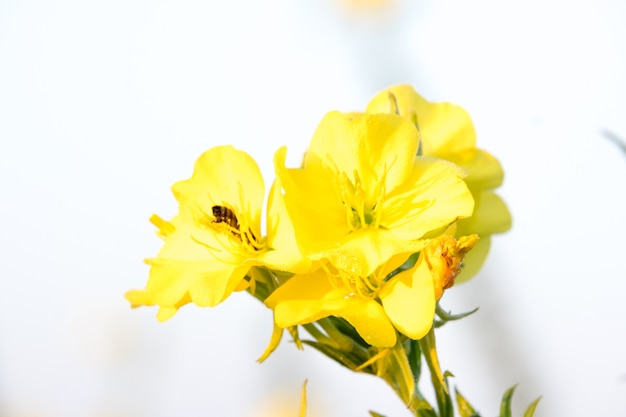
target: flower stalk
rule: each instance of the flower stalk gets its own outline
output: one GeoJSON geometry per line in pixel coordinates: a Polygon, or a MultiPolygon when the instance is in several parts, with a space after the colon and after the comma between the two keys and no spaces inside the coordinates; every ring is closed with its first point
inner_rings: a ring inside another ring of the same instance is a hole
{"type": "MultiPolygon", "coordinates": [[[[478,310],[453,315],[438,305],[446,290],[476,274],[487,256],[493,235],[510,229],[511,219],[506,203],[494,192],[504,179],[501,165],[492,155],[476,147],[476,136],[470,117],[462,108],[449,103],[429,103],[410,86],[400,85],[382,91],[359,113],[330,112],[320,121],[299,167],[287,167],[287,147],[279,148],[274,155],[275,173],[264,210],[265,182],[253,157],[230,146],[212,147],[197,159],[192,176],[173,185],[172,190],[180,209],[169,221],[155,215],[150,218],[164,244],[157,256],[146,261],[151,266],[146,287],[125,293],[132,307],[158,306],[157,320],[168,321],[186,304],[211,308],[225,301],[235,292],[246,291],[273,311],[271,339],[258,361],[263,362],[279,345],[286,330],[299,349],[309,346],[352,371],[371,374],[384,380],[416,417],[454,417],[455,410],[447,379],[452,374],[442,371],[437,352],[435,329],[449,321],[460,320],[478,310]],[[428,366],[437,406],[432,407],[420,390],[422,361],[428,366]],[[309,335],[301,339],[300,327],[309,335]]],[[[456,390],[456,404],[461,417],[478,416],[465,398],[456,390]]],[[[512,389],[504,395],[501,417],[509,417],[512,389]]],[[[305,384],[302,389],[301,417],[306,409],[305,384]]],[[[534,402],[523,417],[531,417],[538,402],[534,402]]]]}

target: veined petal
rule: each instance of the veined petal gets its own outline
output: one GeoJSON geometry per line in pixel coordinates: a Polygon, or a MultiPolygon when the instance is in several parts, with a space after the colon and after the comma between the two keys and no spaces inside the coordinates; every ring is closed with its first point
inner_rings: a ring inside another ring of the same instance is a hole
{"type": "MultiPolygon", "coordinates": [[[[365,192],[379,189],[382,184],[384,190],[390,191],[403,182],[410,173],[414,156],[417,150],[417,131],[414,126],[403,118],[395,115],[357,115],[353,113],[348,116],[338,112],[330,112],[320,122],[305,156],[304,168],[321,163],[340,174],[344,174],[354,183],[361,182],[365,192]]],[[[372,195],[365,195],[366,200],[376,197],[372,195]]]]}
{"type": "Polygon", "coordinates": [[[414,267],[398,274],[389,281],[381,291],[380,296],[384,310],[391,321],[398,330],[407,336],[416,340],[421,338],[428,333],[433,324],[436,303],[433,279],[429,268],[422,255],[420,256],[414,267]]]}
{"type": "Polygon", "coordinates": [[[451,103],[433,103],[429,102],[421,96],[409,85],[398,85],[386,89],[373,98],[367,108],[366,113],[393,112],[393,99],[390,99],[390,92],[395,98],[399,114],[411,120],[416,119],[423,148],[423,155],[440,157],[446,159],[448,155],[469,148],[474,148],[476,144],[476,133],[470,117],[464,109],[451,103]]]}
{"type": "Polygon", "coordinates": [[[469,217],[472,213],[474,206],[474,200],[468,188],[462,179],[463,171],[454,164],[440,160],[417,157],[415,163],[412,174],[403,186],[387,197],[383,204],[383,215],[381,221],[381,226],[392,231],[399,239],[419,239],[427,233],[451,223],[460,218],[469,217]]]}
{"type": "Polygon", "coordinates": [[[212,214],[212,206],[222,206],[234,211],[238,217],[244,216],[247,218],[238,218],[240,223],[246,222],[256,235],[260,235],[260,218],[263,206],[264,196],[264,185],[262,176],[257,164],[251,156],[230,146],[219,146],[210,149],[199,157],[194,166],[194,171],[191,178],[175,183],[172,188],[173,193],[181,204],[187,206],[196,213],[196,216],[203,214],[212,214]]]}
{"type": "Polygon", "coordinates": [[[261,262],[271,268],[277,270],[295,273],[302,273],[309,272],[311,268],[311,261],[303,256],[297,244],[296,237],[292,221],[286,207],[281,191],[281,186],[280,179],[276,179],[271,189],[268,201],[267,240],[267,251],[263,253],[260,257],[261,262]]]}
{"type": "Polygon", "coordinates": [[[344,292],[334,287],[328,278],[325,271],[321,269],[310,274],[294,276],[280,287],[265,300],[265,304],[274,310],[275,321],[277,325],[284,328],[313,322],[329,316],[342,317],[351,324],[365,341],[374,346],[385,347],[394,346],[396,339],[395,330],[390,322],[381,306],[374,300],[364,299],[344,292]]]}

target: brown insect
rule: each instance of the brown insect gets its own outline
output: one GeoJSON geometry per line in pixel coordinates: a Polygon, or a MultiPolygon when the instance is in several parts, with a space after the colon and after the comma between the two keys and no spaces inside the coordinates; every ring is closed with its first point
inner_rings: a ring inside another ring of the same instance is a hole
{"type": "Polygon", "coordinates": [[[215,218],[214,223],[225,223],[233,229],[233,233],[235,233],[234,230],[239,231],[239,223],[237,218],[234,212],[230,209],[226,207],[217,205],[212,207],[212,213],[215,218]]]}

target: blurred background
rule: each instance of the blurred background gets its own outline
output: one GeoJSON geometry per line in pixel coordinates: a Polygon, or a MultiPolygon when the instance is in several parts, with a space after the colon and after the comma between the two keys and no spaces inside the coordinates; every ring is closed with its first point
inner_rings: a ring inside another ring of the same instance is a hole
{"type": "Polygon", "coordinates": [[[156,254],[161,244],[147,218],[154,212],[166,218],[176,213],[170,185],[190,175],[194,160],[208,147],[229,143],[254,155],[270,183],[274,149],[287,144],[293,164],[298,161],[319,121],[328,110],[361,111],[376,92],[396,83],[410,83],[430,101],[450,101],[467,108],[476,125],[479,146],[498,157],[506,170],[505,184],[499,190],[514,215],[513,230],[494,238],[490,256],[479,277],[446,292],[441,305],[454,313],[481,307],[474,316],[445,326],[438,334],[441,364],[456,375],[451,381],[484,416],[496,416],[503,391],[519,382],[513,405],[517,416],[535,397],[543,396],[535,416],[626,416],[626,275],[624,271],[626,153],[613,138],[626,138],[626,3],[622,1],[446,1],[232,0],[227,2],[152,0],[69,1],[0,0],[0,389],[0,417],[43,417],[296,416],[302,382],[308,378],[309,416],[366,416],[369,409],[391,417],[409,415],[391,389],[371,376],[351,373],[313,350],[298,351],[287,341],[262,366],[256,363],[271,335],[271,312],[244,292],[211,310],[186,306],[170,322],[157,323],[154,308],[131,310],[122,295],[130,288],[144,288],[149,268],[141,261],[156,254]]]}

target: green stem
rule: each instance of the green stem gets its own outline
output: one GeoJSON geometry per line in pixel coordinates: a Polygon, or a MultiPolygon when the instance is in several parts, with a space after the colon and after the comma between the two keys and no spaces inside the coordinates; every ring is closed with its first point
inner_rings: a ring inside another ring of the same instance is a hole
{"type": "Polygon", "coordinates": [[[435,329],[432,327],[428,334],[421,339],[419,341],[420,346],[431,375],[431,379],[435,392],[437,400],[439,416],[442,417],[453,417],[453,406],[447,385],[440,366],[436,349],[435,329]]]}

